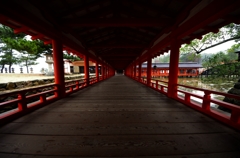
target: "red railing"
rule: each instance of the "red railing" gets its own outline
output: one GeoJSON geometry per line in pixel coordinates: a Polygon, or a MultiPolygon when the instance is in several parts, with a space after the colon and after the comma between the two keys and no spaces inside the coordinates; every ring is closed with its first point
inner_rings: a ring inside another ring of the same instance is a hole
{"type": "MultiPolygon", "coordinates": [[[[86,87],[87,85],[86,79],[77,79],[79,80],[74,80],[65,82],[65,86],[66,94],[68,95],[72,93],[82,89],[86,87]]],[[[95,77],[93,77],[89,79],[89,85],[91,85],[97,82],[97,78],[95,77]]]]}
{"type": "Polygon", "coordinates": [[[58,86],[55,84],[47,84],[49,85],[41,86],[29,89],[25,89],[17,91],[5,93],[0,95],[1,100],[2,99],[7,98],[11,98],[7,100],[9,101],[4,101],[0,103],[0,110],[1,108],[2,112],[0,115],[0,120],[6,120],[3,118],[9,118],[23,114],[35,109],[36,108],[47,104],[59,98],[58,86]],[[4,110],[7,106],[10,110],[4,110]]]}
{"type": "Polygon", "coordinates": [[[222,98],[227,97],[234,99],[236,99],[240,101],[240,96],[236,95],[228,94],[229,93],[220,92],[209,90],[193,87],[188,86],[179,84],[175,85],[179,88],[177,88],[178,93],[177,94],[176,99],[185,104],[191,107],[211,116],[216,119],[220,120],[220,121],[225,123],[240,130],[240,106],[238,106],[234,104],[228,103],[218,99],[214,99],[212,96],[213,94],[215,95],[222,96],[222,98]],[[217,107],[211,107],[211,105],[220,106],[221,106],[230,110],[232,112],[225,112],[216,108],[217,107]],[[186,89],[196,90],[200,92],[202,92],[202,94],[197,94],[189,92],[185,90],[181,90],[182,88],[180,87],[188,88],[186,89]],[[195,101],[197,97],[199,101],[195,101]]]}
{"type": "MultiPolygon", "coordinates": [[[[0,102],[0,111],[1,109],[0,118],[0,123],[4,123],[8,121],[23,115],[40,107],[48,104],[58,99],[60,99],[59,94],[60,94],[59,89],[57,84],[47,84],[49,85],[40,86],[32,88],[25,89],[17,91],[0,94],[0,99],[5,101],[0,102]],[[8,98],[7,100],[3,98],[8,98]],[[4,108],[8,108],[9,109],[4,109],[4,108]]],[[[65,92],[66,96],[71,94],[88,86],[87,85],[86,79],[75,79],[77,80],[66,81],[65,84],[65,92]]],[[[91,85],[97,83],[97,78],[92,76],[89,80],[89,85],[91,85]]],[[[100,81],[104,80],[103,79],[100,75],[99,80],[100,81]]]]}
{"type": "MultiPolygon", "coordinates": [[[[229,94],[227,93],[214,91],[205,89],[188,86],[179,84],[176,85],[177,89],[177,94],[174,99],[178,100],[184,104],[189,106],[218,120],[239,130],[240,130],[240,106],[222,101],[222,100],[212,98],[212,95],[217,95],[222,97],[220,98],[228,97],[234,99],[236,99],[240,101],[240,96],[236,95],[229,94]],[[215,107],[211,107],[211,105],[224,107],[230,110],[232,112],[227,112],[220,110],[219,109],[215,107]],[[197,91],[202,92],[202,94],[190,93],[194,90],[197,91]],[[182,89],[185,88],[185,90],[182,89]]],[[[167,95],[168,87],[168,82],[159,80],[154,80],[152,79],[150,84],[149,87],[150,87],[157,91],[166,95],[167,95]]],[[[140,82],[146,85],[147,83],[147,79],[145,78],[141,78],[140,82]]],[[[139,81],[137,76],[135,80],[139,81]]]]}

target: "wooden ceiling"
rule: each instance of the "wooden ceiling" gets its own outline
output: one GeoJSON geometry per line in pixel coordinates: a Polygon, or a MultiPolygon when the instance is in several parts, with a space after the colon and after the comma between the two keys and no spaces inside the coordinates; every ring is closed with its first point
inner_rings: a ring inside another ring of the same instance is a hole
{"type": "Polygon", "coordinates": [[[169,50],[174,40],[179,40],[183,43],[187,43],[196,38],[200,38],[205,34],[211,31],[216,33],[219,28],[232,22],[239,23],[240,11],[239,0],[149,0],[20,0],[0,0],[0,23],[7,25],[14,28],[15,33],[23,32],[32,36],[32,39],[40,39],[49,44],[53,39],[62,40],[65,49],[81,57],[88,54],[93,61],[98,60],[106,63],[116,69],[124,69],[130,64],[134,62],[144,62],[147,58],[157,56],[169,50]]]}

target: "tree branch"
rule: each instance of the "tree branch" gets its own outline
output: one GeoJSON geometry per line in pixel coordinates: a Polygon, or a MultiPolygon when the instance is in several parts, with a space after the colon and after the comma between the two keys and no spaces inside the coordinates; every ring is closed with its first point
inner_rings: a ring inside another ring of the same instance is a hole
{"type": "Polygon", "coordinates": [[[235,36],[237,37],[233,37],[222,41],[218,43],[214,44],[210,46],[200,50],[201,51],[196,51],[197,54],[199,54],[204,51],[208,49],[212,48],[216,46],[224,43],[232,40],[239,39],[240,37],[240,36],[235,36]]]}

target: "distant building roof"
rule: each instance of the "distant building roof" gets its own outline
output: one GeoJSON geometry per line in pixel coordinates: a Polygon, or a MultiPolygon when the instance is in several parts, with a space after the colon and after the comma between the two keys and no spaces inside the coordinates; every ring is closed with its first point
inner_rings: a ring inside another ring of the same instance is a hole
{"type": "MultiPolygon", "coordinates": [[[[196,62],[181,62],[183,63],[179,63],[179,68],[202,68],[202,64],[200,64],[196,62]]],[[[155,66],[158,68],[169,68],[169,63],[152,63],[152,67],[155,66]]],[[[142,68],[146,68],[147,67],[147,63],[143,63],[142,66],[142,68]]]]}

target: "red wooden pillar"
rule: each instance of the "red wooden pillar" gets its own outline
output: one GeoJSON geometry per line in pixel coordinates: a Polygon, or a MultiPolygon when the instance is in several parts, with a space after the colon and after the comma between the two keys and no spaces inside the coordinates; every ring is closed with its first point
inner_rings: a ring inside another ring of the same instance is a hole
{"type": "Polygon", "coordinates": [[[131,77],[134,78],[134,65],[131,66],[132,72],[131,73],[131,77]]]}
{"type": "Polygon", "coordinates": [[[89,84],[89,58],[86,54],[84,57],[84,71],[86,83],[86,86],[90,85],[89,84]]]}
{"type": "Polygon", "coordinates": [[[109,71],[109,67],[107,65],[106,68],[106,78],[110,77],[109,76],[109,72],[107,71],[109,71]]]}
{"type": "Polygon", "coordinates": [[[130,65],[129,68],[129,77],[132,77],[132,65],[130,65]]]}
{"type": "Polygon", "coordinates": [[[136,64],[134,63],[133,67],[134,73],[134,79],[136,79],[136,70],[137,72],[136,68],[136,64]]]}
{"type": "Polygon", "coordinates": [[[152,59],[150,56],[147,61],[147,85],[150,86],[151,84],[151,79],[152,65],[152,59]]]}
{"type": "Polygon", "coordinates": [[[176,85],[178,82],[178,73],[179,57],[179,49],[181,45],[179,41],[175,40],[171,47],[170,60],[169,73],[168,90],[168,97],[175,98],[177,95],[177,85],[176,85]]]}
{"type": "Polygon", "coordinates": [[[65,95],[65,85],[64,74],[64,70],[63,53],[63,47],[62,42],[57,40],[53,40],[52,42],[53,52],[53,56],[54,64],[53,62],[54,68],[55,84],[57,84],[58,88],[58,97],[64,97],[65,95]]]}
{"type": "Polygon", "coordinates": [[[142,63],[140,62],[138,66],[138,78],[139,82],[141,82],[141,78],[142,70],[142,63]]]}
{"type": "Polygon", "coordinates": [[[97,82],[99,82],[99,70],[98,61],[96,61],[95,65],[96,63],[95,68],[95,73],[97,82]]]}
{"type": "Polygon", "coordinates": [[[105,64],[104,69],[104,75],[105,77],[103,78],[107,79],[107,66],[105,64]]]}
{"type": "Polygon", "coordinates": [[[104,81],[105,77],[105,66],[106,65],[102,64],[102,78],[104,81]]]}

